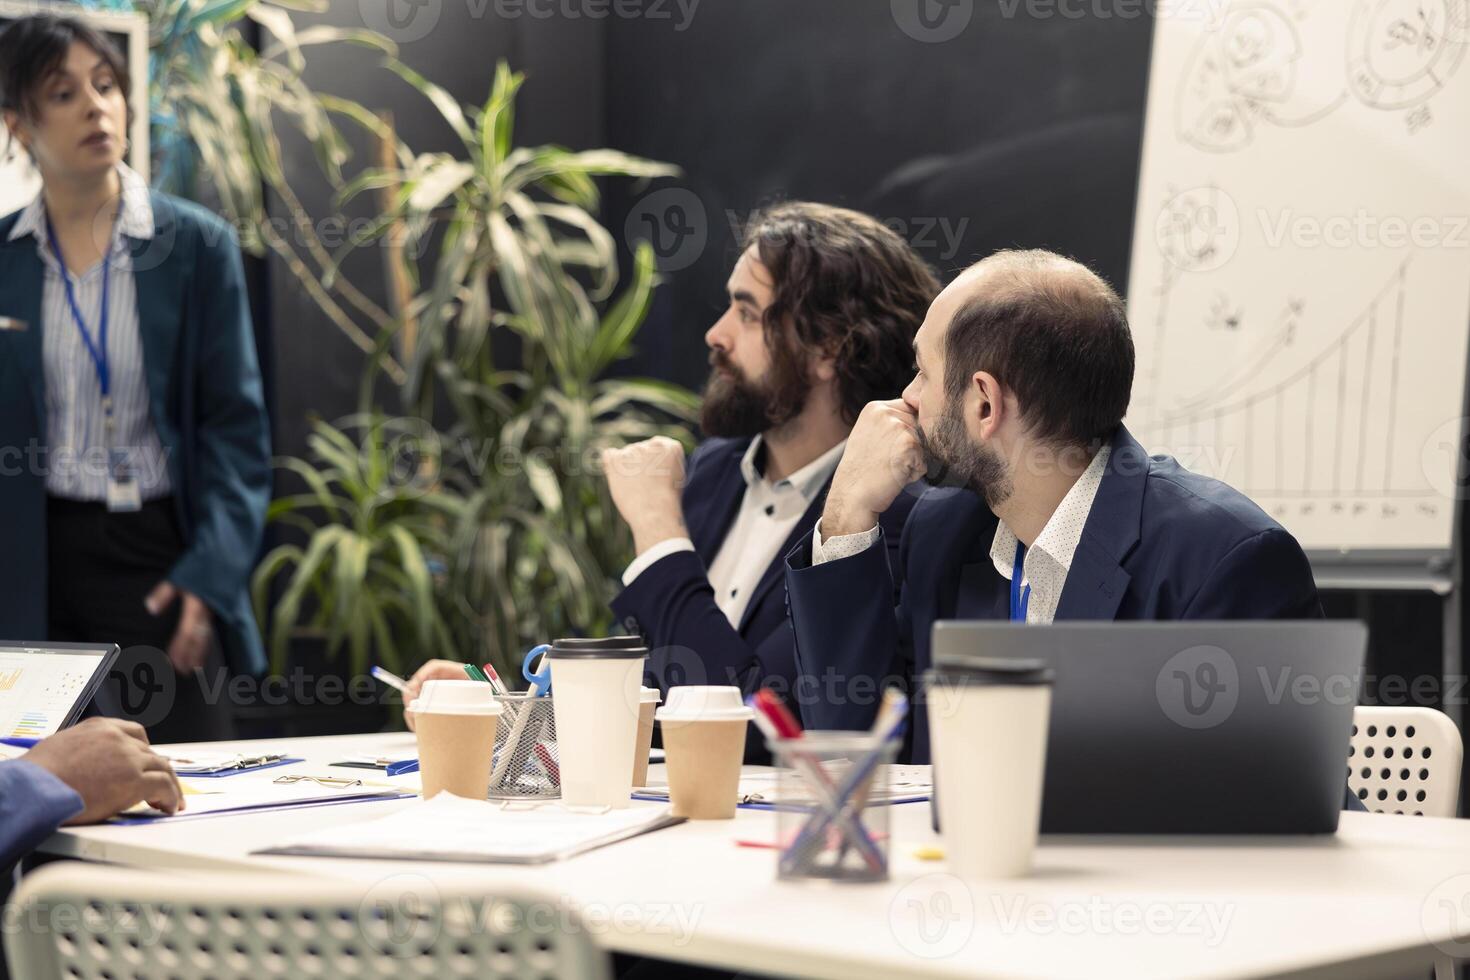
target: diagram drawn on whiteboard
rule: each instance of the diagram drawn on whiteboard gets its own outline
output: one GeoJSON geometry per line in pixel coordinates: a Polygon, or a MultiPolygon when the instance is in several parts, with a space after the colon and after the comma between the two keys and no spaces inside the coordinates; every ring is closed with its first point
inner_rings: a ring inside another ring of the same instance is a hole
{"type": "Polygon", "coordinates": [[[1416,106],[1438,93],[1464,60],[1470,41],[1470,0],[1356,0],[1350,25],[1347,69],[1349,85],[1354,96],[1365,105],[1390,111],[1416,106]]]}
{"type": "MultiPolygon", "coordinates": [[[[1229,472],[1235,485],[1282,518],[1311,515],[1321,505],[1338,514],[1395,518],[1407,507],[1435,518],[1444,504],[1441,492],[1417,479],[1418,457],[1394,438],[1402,400],[1417,397],[1404,375],[1405,309],[1414,259],[1410,254],[1384,282],[1373,284],[1350,320],[1323,330],[1318,323],[1310,335],[1324,338],[1308,348],[1299,341],[1312,317],[1312,304],[1300,296],[1286,296],[1276,309],[1251,310],[1220,294],[1209,306],[1203,327],[1216,327],[1220,309],[1232,310],[1234,330],[1254,316],[1251,334],[1259,338],[1235,363],[1187,393],[1155,405],[1135,423],[1144,444],[1177,447],[1235,447],[1234,458],[1213,460],[1214,465],[1229,472]]],[[[1163,374],[1169,359],[1158,331],[1152,370],[1163,374]]],[[[1159,323],[1170,321],[1170,275],[1159,303],[1159,323]]]]}
{"type": "MultiPolygon", "coordinates": [[[[1323,77],[1318,61],[1332,54],[1319,41],[1315,49],[1304,38],[1302,24],[1313,15],[1313,6],[1297,3],[1250,3],[1231,6],[1215,28],[1202,34],[1188,59],[1180,82],[1175,124],[1179,140],[1209,152],[1234,153],[1250,145],[1261,126],[1288,128],[1308,126],[1323,120],[1352,101],[1371,109],[1392,111],[1422,108],[1460,68],[1470,47],[1470,0],[1353,0],[1340,62],[1343,84],[1327,91],[1305,89],[1303,76],[1323,77]]],[[[1423,112],[1408,121],[1412,131],[1425,125],[1423,112]]]]}
{"type": "Polygon", "coordinates": [[[1470,26],[1470,0],[1215,0],[1211,18],[1160,18],[1156,25],[1128,286],[1128,304],[1137,352],[1134,393],[1125,423],[1147,448],[1242,490],[1316,555],[1446,553],[1456,542],[1456,515],[1470,469],[1466,391],[1470,337],[1470,26]]]}

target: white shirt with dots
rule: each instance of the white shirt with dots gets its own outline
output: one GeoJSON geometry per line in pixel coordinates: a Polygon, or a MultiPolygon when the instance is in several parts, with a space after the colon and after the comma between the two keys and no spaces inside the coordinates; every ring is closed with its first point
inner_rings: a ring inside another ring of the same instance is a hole
{"type": "MultiPolygon", "coordinates": [[[[1111,447],[1103,447],[1064,498],[1026,554],[1024,559],[1022,585],[1032,588],[1027,611],[1027,623],[1048,624],[1053,621],[1073,559],[1107,466],[1111,447]]],[[[812,560],[814,565],[852,556],[875,544],[879,537],[879,528],[822,541],[820,520],[814,530],[812,560]]],[[[1004,521],[997,523],[990,553],[995,569],[1008,581],[1012,580],[1018,539],[1004,521]]]]}

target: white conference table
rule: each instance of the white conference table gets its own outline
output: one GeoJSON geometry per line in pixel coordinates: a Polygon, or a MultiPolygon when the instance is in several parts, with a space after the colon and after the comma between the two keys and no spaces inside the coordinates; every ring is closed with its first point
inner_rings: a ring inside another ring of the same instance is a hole
{"type": "MultiPolygon", "coordinates": [[[[1436,956],[1470,956],[1470,822],[1346,813],[1336,838],[1043,838],[1032,875],[1022,880],[961,882],[941,862],[920,860],[915,848],[936,843],[924,802],[894,807],[892,879],[875,885],[777,882],[774,852],[738,847],[735,839],[771,839],[774,814],[742,810],[735,821],[691,822],[541,867],[250,856],[250,852],[311,830],[384,816],[417,801],[399,800],[146,825],[63,828],[41,847],[49,854],[190,874],[225,871],[333,877],[368,886],[399,875],[422,877],[451,893],[531,890],[582,910],[588,930],[608,950],[743,971],[849,980],[866,977],[1101,978],[1426,978],[1436,956]]],[[[246,751],[289,748],[308,761],[269,772],[346,773],[325,765],[350,754],[413,750],[409,735],[364,735],[233,744],[246,751]]]]}

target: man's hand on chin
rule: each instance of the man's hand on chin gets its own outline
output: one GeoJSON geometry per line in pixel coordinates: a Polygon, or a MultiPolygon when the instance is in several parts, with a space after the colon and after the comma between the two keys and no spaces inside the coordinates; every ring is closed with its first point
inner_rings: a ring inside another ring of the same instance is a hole
{"type": "Polygon", "coordinates": [[[902,399],[869,403],[862,411],[851,433],[841,462],[834,476],[822,519],[822,540],[870,531],[907,485],[923,476],[926,468],[918,431],[918,417],[902,399]]]}

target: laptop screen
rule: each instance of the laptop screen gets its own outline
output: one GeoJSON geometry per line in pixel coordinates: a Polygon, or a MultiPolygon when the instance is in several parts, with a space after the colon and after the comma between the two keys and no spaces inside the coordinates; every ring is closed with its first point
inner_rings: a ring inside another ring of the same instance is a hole
{"type": "Polygon", "coordinates": [[[44,738],[55,733],[78,717],[116,655],[117,647],[108,645],[74,646],[49,645],[42,647],[0,644],[0,738],[44,738]]]}

